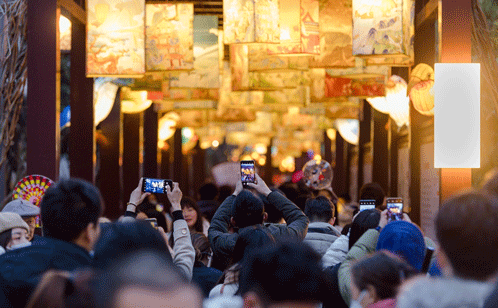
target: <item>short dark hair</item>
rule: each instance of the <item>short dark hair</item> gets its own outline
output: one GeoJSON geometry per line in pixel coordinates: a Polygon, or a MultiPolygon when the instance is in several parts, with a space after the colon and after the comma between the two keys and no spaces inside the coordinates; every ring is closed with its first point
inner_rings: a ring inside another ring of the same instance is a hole
{"type": "Polygon", "coordinates": [[[219,193],[218,187],[214,184],[212,183],[206,183],[199,188],[199,194],[200,200],[215,200],[219,193]]]}
{"type": "Polygon", "coordinates": [[[238,228],[242,228],[263,223],[264,205],[260,198],[259,198],[252,193],[246,190],[242,190],[237,196],[234,201],[232,211],[232,216],[236,223],[238,228]]]}
{"type": "Polygon", "coordinates": [[[99,269],[105,269],[112,265],[123,256],[143,249],[147,249],[157,251],[165,256],[165,258],[172,260],[169,250],[165,241],[161,234],[148,223],[144,221],[134,221],[136,222],[116,223],[106,223],[102,224],[101,236],[95,245],[94,250],[93,267],[99,269]]]}
{"type": "Polygon", "coordinates": [[[382,206],[383,203],[385,198],[385,193],[381,186],[377,183],[373,182],[374,183],[368,183],[363,185],[360,190],[360,200],[367,199],[373,199],[375,200],[375,204],[377,208],[381,206],[382,206]]]}
{"type": "Polygon", "coordinates": [[[98,189],[92,184],[86,181],[78,179],[63,180],[52,186],[47,190],[41,202],[41,216],[44,236],[50,237],[69,242],[75,240],[85,229],[91,223],[97,225],[99,217],[102,215],[103,211],[102,199],[98,189]]]}
{"type": "Polygon", "coordinates": [[[403,282],[404,278],[409,278],[419,273],[402,259],[391,253],[386,251],[378,251],[360,260],[354,264],[351,271],[351,275],[353,282],[361,291],[366,289],[369,284],[374,287],[380,300],[396,297],[398,288],[403,282]]]}
{"type": "Polygon", "coordinates": [[[381,212],[376,209],[368,209],[370,210],[365,210],[358,214],[352,223],[350,228],[349,245],[350,250],[356,242],[367,230],[375,228],[379,225],[379,223],[381,216],[381,212]]]}
{"type": "Polygon", "coordinates": [[[263,247],[268,244],[275,243],[275,239],[271,233],[265,227],[259,226],[253,226],[255,227],[245,229],[239,233],[239,235],[235,244],[232,256],[232,265],[241,261],[246,256],[248,251],[263,247]]]}
{"type": "MultiPolygon", "coordinates": [[[[258,194],[258,195],[261,199],[263,201],[265,212],[267,213],[267,217],[266,222],[271,223],[280,223],[283,217],[283,213],[278,209],[276,208],[274,204],[270,203],[267,197],[263,194],[258,194]]],[[[285,195],[284,193],[277,189],[270,189],[273,191],[277,191],[283,195],[284,197],[285,195]]]]}
{"type": "Polygon", "coordinates": [[[249,292],[255,292],[267,306],[268,304],[291,301],[296,302],[322,302],[326,287],[325,278],[320,264],[321,257],[310,246],[298,241],[285,241],[274,245],[268,245],[264,247],[253,251],[246,259],[240,272],[239,287],[238,293],[243,295],[249,292]]]}
{"type": "Polygon", "coordinates": [[[130,254],[125,255],[113,262],[109,268],[98,273],[92,286],[96,301],[96,307],[116,307],[116,297],[123,288],[135,286],[141,288],[161,292],[173,292],[188,285],[188,281],[179,271],[170,259],[166,258],[165,255],[157,251],[144,249],[130,254]]]}
{"type": "Polygon", "coordinates": [[[0,246],[6,249],[7,245],[8,245],[12,238],[12,229],[10,229],[1,233],[0,234],[0,246]]]}
{"type": "Polygon", "coordinates": [[[315,198],[310,198],[306,200],[305,206],[305,210],[304,212],[311,222],[329,222],[334,216],[335,208],[333,203],[327,197],[319,196],[315,198]]]}
{"type": "Polygon", "coordinates": [[[498,254],[494,252],[498,251],[498,198],[492,195],[474,190],[469,190],[453,197],[446,201],[439,210],[435,221],[436,231],[436,235],[442,249],[447,256],[453,268],[455,275],[463,278],[484,281],[496,272],[498,268],[498,254]]]}

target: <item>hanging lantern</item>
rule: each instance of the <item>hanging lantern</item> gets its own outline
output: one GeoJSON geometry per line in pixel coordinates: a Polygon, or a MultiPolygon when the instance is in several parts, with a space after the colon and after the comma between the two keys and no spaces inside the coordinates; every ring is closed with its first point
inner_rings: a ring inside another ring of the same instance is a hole
{"type": "Polygon", "coordinates": [[[279,0],[267,0],[263,1],[253,0],[223,0],[223,17],[224,39],[224,44],[247,43],[278,43],[280,39],[279,16],[279,0]]]}
{"type": "Polygon", "coordinates": [[[267,45],[267,52],[271,55],[295,55],[299,54],[320,55],[319,8],[319,0],[280,0],[279,10],[280,16],[280,44],[267,45]]]}
{"type": "Polygon", "coordinates": [[[62,15],[60,15],[59,22],[59,38],[60,50],[63,51],[70,51],[71,49],[71,29],[72,25],[70,20],[66,17],[62,15]]]}
{"type": "Polygon", "coordinates": [[[174,135],[176,126],[177,126],[177,122],[181,119],[180,118],[178,114],[174,112],[170,112],[165,115],[159,119],[158,126],[159,127],[158,134],[158,140],[160,140],[165,141],[169,139],[174,135]]]}
{"type": "Polygon", "coordinates": [[[142,77],[145,72],[145,0],[128,1],[126,0],[118,0],[102,3],[102,0],[87,0],[87,32],[86,51],[87,56],[86,77],[106,76],[135,77],[142,77]]]}
{"type": "Polygon", "coordinates": [[[409,123],[409,99],[407,95],[407,84],[404,79],[396,75],[392,75],[389,79],[386,88],[386,96],[384,97],[367,98],[367,100],[371,105],[374,108],[380,112],[385,113],[390,115],[399,127],[409,123]]]}
{"type": "Polygon", "coordinates": [[[423,63],[421,63],[416,66],[413,69],[410,74],[410,77],[407,89],[407,93],[409,94],[410,93],[413,86],[418,83],[422,81],[430,80],[434,80],[434,71],[431,66],[428,65],[423,63]]]}
{"type": "Polygon", "coordinates": [[[352,10],[351,8],[352,0],[321,0],[319,9],[320,31],[320,54],[310,59],[310,67],[317,68],[328,68],[351,67],[355,67],[355,60],[352,53],[352,10]]]}
{"type": "Polygon", "coordinates": [[[348,142],[354,145],[358,145],[359,141],[359,120],[353,119],[339,119],[335,120],[334,124],[342,138],[348,142]]]}
{"type": "Polygon", "coordinates": [[[434,116],[434,80],[427,80],[418,83],[414,85],[410,92],[410,99],[412,100],[414,108],[420,113],[427,116],[434,116]]]}
{"type": "Polygon", "coordinates": [[[147,91],[133,91],[127,87],[123,87],[121,91],[121,98],[122,96],[121,105],[121,109],[123,113],[139,113],[145,110],[151,106],[152,101],[147,99],[147,91]]]}
{"type": "Polygon", "coordinates": [[[106,118],[110,113],[114,105],[116,97],[117,92],[119,88],[118,86],[110,82],[111,78],[95,78],[94,83],[94,91],[93,95],[94,109],[94,121],[95,127],[106,118]]]}
{"type": "Polygon", "coordinates": [[[193,69],[193,62],[194,58],[193,49],[193,28],[194,8],[192,3],[179,3],[177,4],[167,3],[161,4],[146,4],[146,46],[145,50],[146,68],[148,72],[153,71],[176,70],[186,70],[193,69]]]}
{"type": "Polygon", "coordinates": [[[367,65],[380,65],[409,66],[413,65],[414,59],[414,47],[413,49],[414,33],[415,0],[352,0],[353,24],[353,56],[365,57],[367,65]]]}

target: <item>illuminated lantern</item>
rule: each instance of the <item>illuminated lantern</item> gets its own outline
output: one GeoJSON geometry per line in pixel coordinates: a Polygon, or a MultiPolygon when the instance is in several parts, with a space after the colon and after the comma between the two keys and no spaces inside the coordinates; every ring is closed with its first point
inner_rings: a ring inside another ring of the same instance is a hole
{"type": "Polygon", "coordinates": [[[410,92],[410,99],[412,100],[414,108],[420,113],[427,116],[434,116],[434,80],[427,80],[418,83],[414,85],[410,92]]]}
{"type": "Polygon", "coordinates": [[[158,140],[160,140],[165,141],[169,139],[174,135],[176,126],[177,126],[177,122],[181,119],[180,118],[178,114],[174,112],[170,112],[165,115],[159,119],[158,126],[159,127],[158,134],[158,140]]]}
{"type": "Polygon", "coordinates": [[[307,54],[316,55],[320,55],[320,41],[319,18],[319,0],[280,0],[280,44],[267,45],[268,54],[277,55],[307,54]]]}
{"type": "Polygon", "coordinates": [[[224,39],[224,44],[245,43],[278,43],[280,39],[279,14],[279,0],[223,0],[223,17],[224,39]]]}
{"type": "Polygon", "coordinates": [[[353,119],[339,119],[335,120],[334,124],[342,138],[348,142],[354,145],[358,145],[359,141],[359,120],[353,119]]]}
{"type": "Polygon", "coordinates": [[[71,27],[72,25],[70,20],[66,17],[62,15],[60,15],[59,22],[59,30],[60,46],[60,50],[63,51],[67,51],[71,50],[71,27]]]}
{"type": "Polygon", "coordinates": [[[410,78],[408,84],[407,92],[409,94],[413,86],[418,83],[422,81],[430,80],[434,80],[434,71],[432,67],[426,64],[422,63],[421,63],[414,67],[410,74],[410,78]]]}
{"type": "Polygon", "coordinates": [[[121,98],[122,96],[121,105],[121,109],[123,113],[139,113],[145,110],[151,106],[152,101],[147,99],[147,91],[133,91],[127,87],[123,87],[121,91],[121,98]]]}
{"type": "Polygon", "coordinates": [[[388,113],[393,119],[399,127],[409,123],[409,99],[407,95],[407,84],[404,79],[396,75],[392,75],[389,79],[386,88],[386,96],[384,97],[366,98],[370,105],[378,111],[384,113],[388,113]]]}
{"type": "Polygon", "coordinates": [[[145,73],[145,0],[127,1],[129,0],[116,0],[103,3],[102,0],[87,0],[87,33],[86,50],[87,58],[86,73],[87,77],[107,76],[124,77],[142,77],[145,73]]]}
{"type": "Polygon", "coordinates": [[[413,65],[414,59],[414,50],[413,46],[414,38],[414,30],[415,0],[352,0],[353,26],[353,56],[365,57],[367,65],[380,65],[409,66],[413,65]]]}
{"type": "Polygon", "coordinates": [[[119,87],[113,83],[109,82],[110,78],[96,78],[94,82],[94,91],[93,95],[94,107],[94,124],[97,125],[104,120],[108,116],[112,109],[114,104],[117,92],[119,87]]]}

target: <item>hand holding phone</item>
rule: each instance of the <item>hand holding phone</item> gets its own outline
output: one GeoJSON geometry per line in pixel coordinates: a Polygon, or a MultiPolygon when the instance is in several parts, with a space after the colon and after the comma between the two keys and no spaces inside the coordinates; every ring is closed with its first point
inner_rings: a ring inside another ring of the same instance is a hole
{"type": "Polygon", "coordinates": [[[156,218],[147,218],[149,219],[145,219],[145,221],[149,222],[152,226],[153,227],[156,229],[158,229],[158,225],[157,220],[156,218]]]}
{"type": "Polygon", "coordinates": [[[399,197],[395,197],[393,198],[387,198],[386,201],[387,206],[388,220],[391,221],[403,220],[403,199],[399,197]]]}
{"type": "Polygon", "coordinates": [[[359,211],[361,212],[365,210],[375,209],[375,200],[373,199],[363,199],[359,201],[360,209],[359,211]]]}

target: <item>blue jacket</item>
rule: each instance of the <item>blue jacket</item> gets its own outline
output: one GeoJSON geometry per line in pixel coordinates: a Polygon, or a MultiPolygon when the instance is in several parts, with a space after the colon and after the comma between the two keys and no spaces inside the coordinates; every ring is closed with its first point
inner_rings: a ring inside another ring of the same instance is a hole
{"type": "Polygon", "coordinates": [[[0,307],[25,307],[31,294],[40,280],[42,275],[48,270],[53,269],[67,271],[72,271],[81,268],[89,267],[91,264],[91,256],[85,249],[75,244],[51,238],[41,237],[33,242],[31,246],[7,252],[0,257],[0,307]]]}

